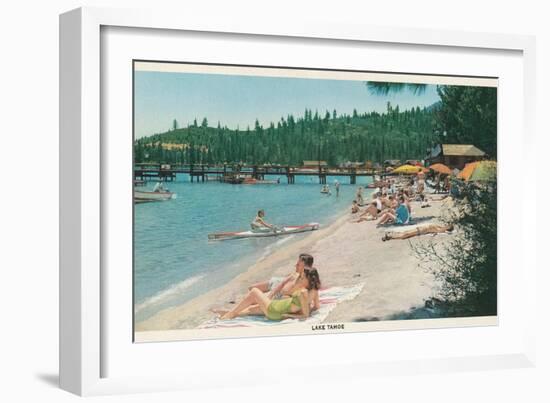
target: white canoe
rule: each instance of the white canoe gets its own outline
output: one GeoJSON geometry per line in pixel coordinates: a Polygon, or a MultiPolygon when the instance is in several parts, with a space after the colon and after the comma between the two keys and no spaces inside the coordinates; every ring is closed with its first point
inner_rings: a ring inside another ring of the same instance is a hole
{"type": "Polygon", "coordinates": [[[175,198],[175,194],[171,192],[156,192],[142,191],[134,190],[134,199],[136,203],[156,201],[162,201],[169,200],[175,198]]]}
{"type": "Polygon", "coordinates": [[[208,235],[209,240],[228,240],[232,239],[255,238],[267,237],[280,236],[312,231],[319,229],[319,223],[310,223],[305,225],[297,226],[285,226],[281,228],[274,231],[266,232],[256,232],[249,230],[250,231],[230,232],[214,233],[208,235]]]}

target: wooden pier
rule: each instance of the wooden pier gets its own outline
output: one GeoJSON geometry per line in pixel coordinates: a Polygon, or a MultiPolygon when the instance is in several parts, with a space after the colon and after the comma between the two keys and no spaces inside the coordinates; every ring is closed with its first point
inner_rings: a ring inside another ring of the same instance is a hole
{"type": "Polygon", "coordinates": [[[383,169],[347,168],[331,167],[323,166],[316,169],[307,169],[303,167],[271,165],[218,165],[196,164],[175,165],[161,164],[152,164],[142,163],[134,165],[134,180],[145,181],[149,180],[168,181],[172,181],[176,180],[177,174],[189,174],[191,182],[207,182],[213,180],[210,178],[217,178],[216,180],[222,181],[226,178],[241,176],[247,176],[264,181],[266,175],[275,175],[287,177],[287,184],[294,184],[296,176],[317,176],[320,184],[327,184],[327,176],[348,177],[350,184],[356,184],[357,177],[366,176],[384,175],[383,169]]]}

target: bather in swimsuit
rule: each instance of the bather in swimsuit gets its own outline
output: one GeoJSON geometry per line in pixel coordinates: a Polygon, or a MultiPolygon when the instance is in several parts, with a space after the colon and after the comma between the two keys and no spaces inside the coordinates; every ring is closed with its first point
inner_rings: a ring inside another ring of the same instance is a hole
{"type": "Polygon", "coordinates": [[[278,321],[283,319],[282,315],[290,313],[291,307],[293,304],[301,309],[301,305],[299,295],[295,292],[291,297],[285,298],[278,300],[274,300],[268,305],[267,312],[267,319],[278,321]]]}
{"type": "Polygon", "coordinates": [[[396,224],[401,224],[399,225],[408,224],[409,222],[409,218],[410,218],[408,209],[405,204],[400,204],[396,210],[396,221],[395,219],[396,224]]]}

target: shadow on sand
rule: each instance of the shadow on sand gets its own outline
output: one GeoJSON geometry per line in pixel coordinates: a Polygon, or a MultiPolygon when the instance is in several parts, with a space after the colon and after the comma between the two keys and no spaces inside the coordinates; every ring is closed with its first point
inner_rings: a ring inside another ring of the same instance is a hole
{"type": "Polygon", "coordinates": [[[423,217],[415,217],[411,219],[409,223],[404,225],[402,224],[393,224],[395,223],[378,225],[379,228],[402,228],[400,227],[406,228],[404,227],[420,224],[432,220],[438,217],[434,216],[425,216],[423,217]]]}
{"type": "Polygon", "coordinates": [[[450,317],[449,310],[446,308],[444,303],[437,299],[433,298],[426,301],[424,307],[413,307],[409,310],[400,312],[383,317],[375,317],[371,316],[361,317],[354,320],[356,322],[382,321],[393,320],[425,319],[450,317]]]}

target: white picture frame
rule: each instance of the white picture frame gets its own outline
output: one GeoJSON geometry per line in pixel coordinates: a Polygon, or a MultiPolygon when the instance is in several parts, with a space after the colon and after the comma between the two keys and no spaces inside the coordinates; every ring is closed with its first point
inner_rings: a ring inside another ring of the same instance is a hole
{"type": "MultiPolygon", "coordinates": [[[[534,152],[533,116],[535,97],[535,39],[529,36],[375,27],[302,20],[300,24],[245,20],[234,17],[223,22],[195,16],[148,10],[114,10],[98,8],[81,8],[61,15],[60,24],[60,385],[64,389],[80,395],[89,395],[221,386],[237,383],[243,385],[273,381],[273,373],[267,370],[263,373],[252,370],[245,381],[222,366],[210,372],[209,380],[202,379],[200,370],[196,376],[183,375],[196,358],[183,363],[170,363],[170,369],[155,376],[124,373],[124,368],[113,376],[105,367],[105,359],[114,352],[108,350],[103,318],[109,314],[102,285],[103,244],[101,226],[106,217],[102,216],[104,165],[101,137],[102,126],[101,93],[101,30],[105,27],[120,27],[251,36],[259,40],[285,38],[299,42],[308,39],[336,40],[340,43],[376,43],[381,46],[393,44],[452,49],[472,49],[478,52],[488,52],[492,50],[517,52],[521,57],[523,96],[522,124],[523,128],[521,160],[527,161],[534,152]],[[177,376],[177,365],[182,367],[177,376]]],[[[432,356],[402,357],[398,354],[383,361],[362,360],[360,354],[342,362],[326,362],[335,370],[329,375],[314,374],[318,378],[345,379],[349,376],[367,376],[371,374],[395,374],[533,366],[535,361],[535,309],[536,269],[534,243],[527,242],[523,234],[535,233],[535,223],[525,219],[518,228],[519,252],[522,278],[519,291],[525,311],[534,313],[514,326],[514,332],[522,335],[522,343],[517,338],[498,353],[478,350],[462,355],[439,353],[432,356]]],[[[253,350],[267,343],[275,345],[278,340],[265,338],[260,341],[232,340],[232,352],[244,350],[244,346],[253,350]]],[[[220,357],[227,353],[227,344],[211,341],[201,341],[202,349],[208,342],[220,357]]],[[[365,336],[360,334],[347,334],[346,343],[359,345],[365,336]]],[[[343,335],[325,335],[323,342],[329,346],[335,346],[343,335]]],[[[522,179],[522,189],[535,189],[535,175],[522,179]]],[[[177,343],[163,343],[162,349],[165,354],[176,348],[177,343]]],[[[300,369],[304,363],[285,363],[300,369]]],[[[370,337],[380,339],[382,333],[370,337]]],[[[301,339],[318,336],[300,336],[301,339]]]]}

